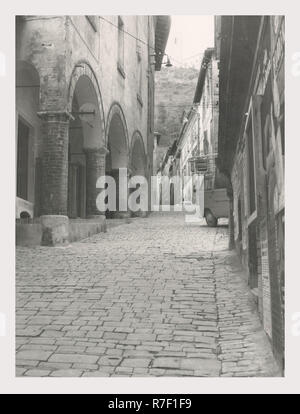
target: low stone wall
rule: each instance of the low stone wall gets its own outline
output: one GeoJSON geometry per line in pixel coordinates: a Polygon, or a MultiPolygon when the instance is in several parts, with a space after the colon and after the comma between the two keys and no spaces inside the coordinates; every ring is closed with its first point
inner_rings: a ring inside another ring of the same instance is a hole
{"type": "Polygon", "coordinates": [[[42,227],[41,223],[16,223],[16,245],[27,246],[37,246],[41,245],[42,239],[42,227]]]}
{"type": "MultiPolygon", "coordinates": [[[[45,227],[38,218],[37,222],[31,221],[26,223],[22,222],[16,222],[16,245],[27,246],[36,246],[45,245],[54,246],[60,244],[51,238],[45,237],[45,227]]],[[[64,243],[67,242],[71,243],[88,237],[94,234],[106,231],[106,223],[105,216],[97,219],[87,219],[69,220],[67,224],[64,222],[64,243]],[[65,237],[68,233],[67,241],[65,237]]],[[[61,233],[59,228],[55,231],[61,233]]]]}
{"type": "Polygon", "coordinates": [[[106,221],[104,217],[96,220],[91,219],[83,220],[69,220],[69,242],[74,242],[91,236],[94,234],[102,232],[106,232],[106,221]]]}

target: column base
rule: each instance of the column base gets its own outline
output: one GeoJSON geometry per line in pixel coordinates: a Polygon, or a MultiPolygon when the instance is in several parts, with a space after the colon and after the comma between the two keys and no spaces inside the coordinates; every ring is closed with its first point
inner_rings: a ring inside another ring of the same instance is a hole
{"type": "Polygon", "coordinates": [[[40,217],[42,228],[42,237],[41,246],[51,246],[64,245],[68,244],[69,240],[69,219],[67,216],[59,215],[44,215],[40,217]]]}
{"type": "Polygon", "coordinates": [[[132,217],[132,213],[128,211],[129,212],[121,212],[117,211],[112,213],[112,218],[119,219],[130,219],[128,218],[132,217]]]}
{"type": "Polygon", "coordinates": [[[100,214],[98,215],[89,215],[85,218],[88,220],[98,221],[96,222],[100,224],[101,224],[101,232],[105,232],[107,231],[106,218],[104,214],[100,214]]]}

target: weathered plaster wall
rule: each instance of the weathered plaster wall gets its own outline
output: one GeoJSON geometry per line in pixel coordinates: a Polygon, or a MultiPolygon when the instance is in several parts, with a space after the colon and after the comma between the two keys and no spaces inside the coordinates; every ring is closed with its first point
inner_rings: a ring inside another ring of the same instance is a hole
{"type": "Polygon", "coordinates": [[[64,110],[66,105],[67,80],[65,68],[66,68],[66,16],[26,16],[26,17],[17,17],[16,60],[25,61],[31,63],[39,73],[41,85],[40,94],[40,110],[64,110]]]}
{"type": "MultiPolygon", "coordinates": [[[[41,79],[40,102],[40,110],[50,110],[54,111],[65,110],[68,104],[67,97],[70,78],[75,65],[82,60],[88,62],[95,74],[99,84],[103,104],[105,121],[113,103],[117,102],[121,107],[125,116],[130,141],[135,130],[139,130],[143,138],[146,152],[147,154],[148,114],[148,81],[149,77],[148,38],[149,37],[151,45],[154,45],[154,29],[153,18],[146,16],[123,16],[124,30],[141,39],[143,43],[124,33],[124,67],[125,79],[117,69],[118,51],[118,16],[105,16],[106,21],[95,15],[97,31],[93,27],[86,16],[30,16],[19,18],[20,22],[17,39],[17,60],[23,60],[31,63],[37,70],[41,79]],[[139,91],[139,65],[141,65],[142,87],[139,91]],[[136,51],[140,52],[140,62],[136,51]],[[139,92],[141,100],[137,97],[139,92]]],[[[149,89],[154,90],[153,78],[149,89]]],[[[154,64],[150,68],[154,71],[154,64]]],[[[150,53],[154,53],[154,49],[150,53]]]]}

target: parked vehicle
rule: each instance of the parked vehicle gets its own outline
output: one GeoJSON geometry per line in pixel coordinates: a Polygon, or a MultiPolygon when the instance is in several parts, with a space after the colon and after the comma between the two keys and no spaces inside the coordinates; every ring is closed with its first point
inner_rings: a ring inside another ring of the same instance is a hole
{"type": "Polygon", "coordinates": [[[221,189],[205,190],[204,193],[204,216],[206,220],[207,225],[211,227],[216,227],[218,223],[219,218],[229,218],[229,199],[227,195],[227,191],[225,187],[221,189]]]}

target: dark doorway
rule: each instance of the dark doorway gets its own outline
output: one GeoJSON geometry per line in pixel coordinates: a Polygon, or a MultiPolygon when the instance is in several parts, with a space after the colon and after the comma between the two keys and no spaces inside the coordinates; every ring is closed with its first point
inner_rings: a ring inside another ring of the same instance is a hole
{"type": "Polygon", "coordinates": [[[30,128],[23,122],[19,118],[18,125],[18,132],[17,155],[17,196],[27,201],[28,197],[28,167],[29,145],[29,140],[30,128]]]}
{"type": "Polygon", "coordinates": [[[84,217],[84,170],[83,165],[70,163],[69,168],[69,189],[68,216],[71,218],[77,218],[84,217]]]}

